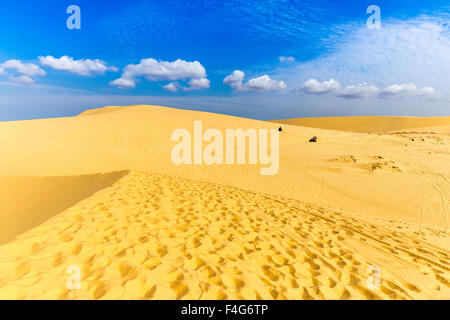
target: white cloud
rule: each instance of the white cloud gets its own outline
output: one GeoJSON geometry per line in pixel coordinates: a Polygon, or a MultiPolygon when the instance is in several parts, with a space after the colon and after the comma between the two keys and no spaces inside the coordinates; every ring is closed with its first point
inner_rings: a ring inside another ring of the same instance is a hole
{"type": "Polygon", "coordinates": [[[337,81],[333,79],[331,79],[327,81],[320,82],[315,79],[308,79],[310,80],[306,81],[301,89],[303,91],[310,94],[323,94],[336,91],[340,89],[341,87],[340,83],[337,81]]]}
{"type": "Polygon", "coordinates": [[[228,75],[222,82],[228,85],[233,89],[239,91],[243,91],[243,82],[245,74],[243,71],[238,70],[234,70],[232,74],[228,75]]]}
{"type": "Polygon", "coordinates": [[[13,59],[14,60],[9,60],[2,64],[0,66],[3,69],[12,69],[18,72],[19,73],[30,77],[35,76],[45,76],[46,72],[37,65],[32,63],[23,63],[22,61],[13,59]]]}
{"type": "Polygon", "coordinates": [[[245,86],[248,90],[255,91],[279,91],[284,89],[287,87],[285,83],[283,81],[279,81],[271,79],[268,75],[263,75],[263,76],[256,78],[250,79],[245,85],[245,86]]]}
{"type": "Polygon", "coordinates": [[[346,87],[339,90],[338,89],[337,96],[349,99],[366,98],[378,93],[380,91],[379,90],[376,86],[363,83],[364,84],[354,85],[350,85],[346,87]]]}
{"type": "Polygon", "coordinates": [[[189,87],[183,87],[177,82],[172,82],[162,87],[165,89],[172,92],[178,92],[181,88],[185,91],[192,91],[206,89],[210,88],[210,82],[211,81],[206,78],[203,78],[199,79],[191,79],[188,83],[189,87]]]}
{"type": "Polygon", "coordinates": [[[281,91],[287,87],[284,81],[280,81],[271,79],[268,75],[264,75],[256,78],[251,79],[244,84],[245,73],[239,70],[235,70],[232,74],[228,75],[223,81],[224,83],[228,85],[232,88],[237,91],[252,91],[256,92],[277,91],[281,91]]]}
{"type": "Polygon", "coordinates": [[[176,82],[172,82],[162,87],[165,89],[172,92],[178,92],[180,85],[176,82]]]}
{"type": "Polygon", "coordinates": [[[184,89],[186,91],[190,91],[206,89],[210,88],[210,80],[209,80],[206,78],[203,78],[199,79],[191,79],[188,84],[190,86],[184,89]]]}
{"type": "Polygon", "coordinates": [[[279,60],[281,63],[285,63],[286,61],[286,63],[295,62],[295,58],[291,56],[281,56],[280,55],[279,60]]]}
{"type": "Polygon", "coordinates": [[[424,97],[435,97],[436,95],[436,90],[434,88],[430,87],[423,87],[425,88],[418,89],[417,95],[415,96],[424,97]]]}
{"type": "Polygon", "coordinates": [[[10,81],[14,83],[26,85],[29,85],[34,84],[34,80],[31,77],[24,75],[16,77],[9,77],[10,81]]]}
{"type": "Polygon", "coordinates": [[[206,71],[199,61],[190,62],[179,59],[173,62],[163,61],[158,61],[152,58],[141,60],[139,64],[131,64],[125,67],[122,77],[110,83],[113,85],[117,85],[121,83],[127,83],[128,86],[118,86],[121,87],[132,87],[131,83],[135,84],[137,77],[144,77],[150,81],[159,81],[188,80],[186,79],[196,80],[191,87],[197,89],[209,87],[209,80],[206,79],[206,71]],[[205,85],[208,80],[208,86],[205,85]]]}
{"type": "Polygon", "coordinates": [[[143,59],[138,65],[128,65],[125,69],[123,76],[126,78],[132,78],[136,76],[144,76],[153,81],[186,79],[191,78],[195,79],[206,77],[206,69],[197,61],[189,62],[179,59],[173,62],[162,61],[158,61],[152,58],[148,59],[143,59]]]}
{"type": "Polygon", "coordinates": [[[65,56],[60,57],[62,58],[55,58],[52,56],[41,57],[39,59],[41,65],[52,68],[57,70],[61,70],[66,71],[77,74],[83,76],[90,76],[98,74],[102,75],[109,71],[118,71],[117,68],[108,66],[106,63],[98,59],[93,60],[89,59],[85,59],[75,60],[71,57],[65,56]]]}
{"type": "Polygon", "coordinates": [[[120,78],[110,82],[110,85],[113,85],[118,87],[122,89],[133,88],[137,87],[136,86],[136,84],[134,80],[127,79],[123,78],[120,78]]]}
{"type": "Polygon", "coordinates": [[[391,97],[391,98],[412,97],[433,97],[436,93],[434,88],[430,87],[418,88],[413,84],[396,84],[388,87],[381,91],[380,97],[386,98],[391,97]]]}

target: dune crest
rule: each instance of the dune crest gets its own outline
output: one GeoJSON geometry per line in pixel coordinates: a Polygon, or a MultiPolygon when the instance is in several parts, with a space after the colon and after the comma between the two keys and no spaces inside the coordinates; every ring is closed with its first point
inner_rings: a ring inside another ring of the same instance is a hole
{"type": "Polygon", "coordinates": [[[137,105],[133,106],[107,106],[102,108],[90,109],[83,112],[78,115],[78,117],[86,116],[97,115],[106,113],[110,112],[121,111],[130,108],[136,107],[137,105]]]}
{"type": "Polygon", "coordinates": [[[352,117],[329,117],[307,118],[298,118],[279,120],[272,120],[272,122],[308,127],[345,131],[364,133],[389,133],[397,131],[401,131],[420,128],[425,129],[429,127],[432,127],[438,130],[441,127],[448,127],[443,129],[446,130],[450,125],[450,117],[401,117],[379,116],[356,116],[352,117]]]}

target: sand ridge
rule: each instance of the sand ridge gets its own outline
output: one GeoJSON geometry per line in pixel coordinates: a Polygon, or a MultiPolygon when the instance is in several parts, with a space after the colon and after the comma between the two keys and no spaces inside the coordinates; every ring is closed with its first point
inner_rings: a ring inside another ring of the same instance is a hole
{"type": "Polygon", "coordinates": [[[395,117],[383,116],[350,116],[348,117],[328,117],[306,118],[298,118],[278,120],[272,120],[272,122],[300,126],[326,129],[365,133],[384,133],[398,131],[421,128],[433,127],[439,131],[439,127],[446,127],[450,126],[450,117],[403,117],[399,116],[395,117]]]}

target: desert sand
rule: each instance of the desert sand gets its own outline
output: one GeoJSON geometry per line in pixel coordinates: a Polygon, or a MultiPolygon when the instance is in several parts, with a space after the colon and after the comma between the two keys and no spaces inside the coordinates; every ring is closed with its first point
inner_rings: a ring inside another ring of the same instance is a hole
{"type": "Polygon", "coordinates": [[[257,167],[247,165],[177,166],[171,162],[171,133],[178,128],[192,128],[194,121],[201,120],[206,128],[262,128],[277,129],[281,124],[208,113],[153,106],[129,106],[90,110],[76,117],[0,123],[0,299],[450,299],[450,223],[449,219],[450,173],[450,118],[416,118],[350,117],[345,119],[279,120],[284,129],[280,136],[280,172],[273,176],[262,176],[257,167]],[[68,266],[81,267],[81,289],[71,291],[66,287],[68,266]],[[377,266],[381,273],[381,288],[369,289],[366,284],[372,266],[377,266]],[[312,136],[318,136],[318,143],[308,143],[312,136]]]}
{"type": "Polygon", "coordinates": [[[297,118],[281,120],[272,120],[272,122],[278,122],[292,125],[308,127],[364,133],[390,133],[419,128],[421,132],[425,132],[425,129],[431,127],[436,128],[438,132],[449,132],[450,126],[450,117],[408,117],[376,116],[357,116],[353,117],[329,117],[307,118],[297,118]]]}

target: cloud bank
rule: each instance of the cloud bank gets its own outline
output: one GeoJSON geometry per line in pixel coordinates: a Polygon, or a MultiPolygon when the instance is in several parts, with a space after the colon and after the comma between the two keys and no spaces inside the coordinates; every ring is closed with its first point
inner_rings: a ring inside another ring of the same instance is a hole
{"type": "Polygon", "coordinates": [[[396,98],[409,97],[431,97],[435,96],[436,92],[434,88],[430,87],[418,88],[413,84],[403,84],[399,85],[395,84],[397,85],[392,85],[386,88],[381,92],[380,96],[385,98],[392,97],[396,98]]]}
{"type": "Polygon", "coordinates": [[[350,99],[358,99],[371,97],[386,98],[401,98],[424,97],[432,98],[437,96],[434,88],[430,87],[417,88],[417,86],[413,84],[397,84],[391,85],[381,90],[376,86],[365,83],[354,85],[349,85],[344,87],[337,81],[333,79],[321,82],[315,79],[310,79],[305,82],[301,88],[294,90],[295,91],[315,95],[333,94],[338,97],[350,99]]]}
{"type": "Polygon", "coordinates": [[[357,25],[353,24],[335,27],[336,33],[324,41],[323,45],[329,48],[328,52],[317,58],[306,62],[294,63],[274,71],[277,76],[284,79],[291,87],[298,87],[303,85],[302,92],[323,94],[333,91],[339,91],[336,95],[346,98],[356,98],[374,96],[389,98],[435,97],[440,93],[450,92],[450,83],[447,79],[450,72],[450,26],[448,22],[448,16],[424,16],[404,20],[384,19],[382,28],[378,30],[370,30],[364,25],[357,25]],[[305,83],[309,79],[336,79],[341,83],[349,84],[344,88],[338,88],[335,83],[320,82],[316,80],[305,83]]]}

